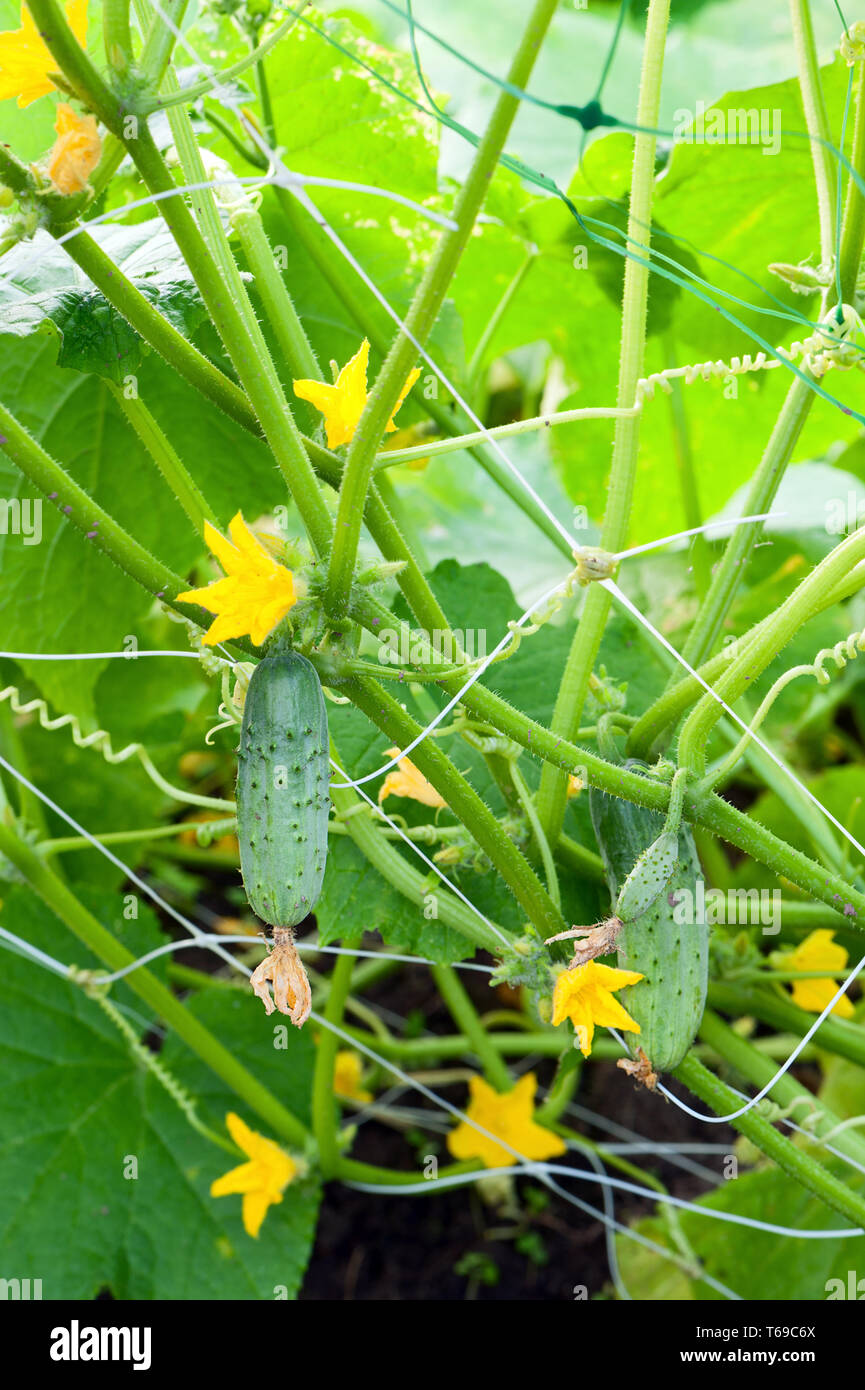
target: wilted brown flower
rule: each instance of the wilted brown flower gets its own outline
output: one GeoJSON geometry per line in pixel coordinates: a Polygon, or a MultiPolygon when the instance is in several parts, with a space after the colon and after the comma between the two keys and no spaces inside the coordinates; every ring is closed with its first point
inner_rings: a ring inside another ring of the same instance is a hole
{"type": "Polygon", "coordinates": [[[249,980],[254,992],[263,1002],[268,1016],[275,1008],[280,1012],[289,1015],[293,1024],[300,1028],[309,1016],[311,1005],[311,990],[305,970],[297,954],[291,929],[276,927],[273,932],[273,945],[269,955],[255,970],[249,980]],[[273,998],[268,987],[268,981],[273,985],[273,998]]]}

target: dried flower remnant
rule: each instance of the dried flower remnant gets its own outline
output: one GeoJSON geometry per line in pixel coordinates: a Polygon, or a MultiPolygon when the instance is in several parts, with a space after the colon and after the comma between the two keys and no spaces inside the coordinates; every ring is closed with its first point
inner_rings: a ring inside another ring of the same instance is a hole
{"type": "Polygon", "coordinates": [[[57,138],[48,159],[47,172],[53,186],[60,193],[66,196],[82,192],[87,188],[90,175],[99,163],[102,147],[95,118],[91,115],[80,116],[65,102],[58,106],[55,127],[57,138]]]}
{"type": "Polygon", "coordinates": [[[276,1009],[281,1013],[289,1016],[294,1025],[300,1029],[309,1016],[311,1005],[311,992],[308,977],[296,950],[292,931],[288,928],[275,927],[273,931],[272,948],[268,956],[255,970],[250,978],[253,991],[263,1002],[268,1016],[276,1009]],[[271,998],[270,984],[274,990],[271,998]]]}
{"type": "Polygon", "coordinates": [[[652,1068],[646,1053],[642,1048],[637,1048],[636,1059],[622,1058],[617,1060],[616,1066],[625,1072],[651,1092],[655,1090],[658,1082],[658,1075],[652,1068]]]}
{"type": "Polygon", "coordinates": [[[579,944],[575,944],[573,956],[568,968],[573,969],[599,956],[608,954],[614,950],[624,924],[619,917],[613,916],[592,927],[573,927],[546,939],[545,944],[580,937],[586,938],[579,944]]]}

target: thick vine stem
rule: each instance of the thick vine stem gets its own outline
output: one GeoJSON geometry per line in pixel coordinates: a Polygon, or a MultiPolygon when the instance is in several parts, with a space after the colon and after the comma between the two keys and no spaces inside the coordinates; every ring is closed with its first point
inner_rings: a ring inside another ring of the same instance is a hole
{"type": "MultiPolygon", "coordinates": [[[[306,1127],[279,1102],[184,1006],[145,966],[126,976],[126,983],[238,1096],[280,1136],[294,1145],[303,1146],[308,1138],[306,1127]]],[[[29,846],[23,843],[8,826],[0,824],[0,851],[19,869],[35,892],[72,932],[112,971],[131,965],[135,958],[80,902],[29,846]]]]}
{"type": "MultiPolygon", "coordinates": [[[[84,491],[24,428],[0,402],[0,447],[19,469],[90,542],[152,594],[164,597],[169,602],[187,587],[184,581],[151,555],[84,491]]],[[[189,617],[196,610],[184,610],[183,615],[189,617]]]]}
{"type": "MultiPolygon", "coordinates": [[[[849,181],[841,234],[838,270],[838,277],[842,303],[854,304],[858,277],[860,273],[865,242],[865,196],[859,182],[851,177],[849,181]]],[[[856,101],[852,156],[852,166],[861,177],[865,171],[865,62],[859,62],[856,88],[856,101]]]]}
{"type": "MultiPolygon", "coordinates": [[[[635,723],[629,734],[627,746],[628,756],[649,760],[656,741],[667,727],[675,722],[701,695],[704,687],[692,676],[685,674],[676,684],[671,686],[635,723]]],[[[859,565],[809,614],[809,619],[852,596],[865,585],[865,566],[859,565]]],[[[698,673],[709,685],[728,668],[732,650],[728,648],[718,653],[698,668],[698,673]]],[[[746,646],[758,633],[764,632],[774,614],[770,614],[735,641],[735,652],[744,652],[746,646]]]]}
{"type": "MultiPolygon", "coordinates": [[[[645,131],[635,137],[627,235],[628,244],[645,246],[651,234],[656,138],[651,132],[658,127],[665,43],[671,0],[651,0],[648,12],[636,123],[645,131]]],[[[553,732],[571,740],[581,722],[590,678],[609,612],[612,597],[605,587],[590,586],[563,673],[551,723],[553,732]]],[[[644,373],[649,268],[643,257],[625,260],[619,377],[616,404],[619,409],[633,409],[639,382],[644,373]]],[[[638,414],[629,414],[616,419],[609,485],[600,545],[615,555],[624,548],[627,538],[635,479],[640,422],[638,414]]],[[[549,844],[554,844],[562,830],[567,794],[567,778],[548,765],[543,768],[537,799],[539,819],[549,844]]]]}
{"type": "MultiPolygon", "coordinates": [[[[723,982],[710,981],[708,992],[708,1005],[735,1019],[746,1016],[755,1018],[775,1029],[801,1038],[814,1021],[814,1016],[802,1010],[788,997],[767,989],[723,982]]],[[[861,1068],[865,1068],[865,1032],[860,1025],[830,1015],[821,1024],[817,1037],[820,1048],[853,1062],[861,1068]]]]}
{"type": "Polygon", "coordinates": [[[793,37],[796,50],[800,87],[810,140],[811,154],[814,169],[820,230],[821,264],[827,267],[831,265],[835,249],[835,214],[837,175],[831,151],[831,133],[821,83],[811,13],[810,0],[789,0],[793,37]]]}
{"type": "MultiPolygon", "coordinates": [[[[454,209],[455,230],[444,232],[406,317],[406,331],[399,333],[380,371],[346,457],[328,578],[328,610],[337,619],[347,611],[364,506],[377,449],[417,356],[416,342],[423,345],[432,329],[487,192],[489,182],[520,104],[516,97],[502,89],[454,209]]],[[[557,0],[536,0],[507,78],[514,86],[525,87],[543,38],[557,7],[557,0]]]]}
{"type": "MultiPolygon", "coordinates": [[[[804,579],[781,607],[771,615],[765,626],[729,664],[715,688],[716,695],[732,706],[738,697],[743,694],[811,615],[812,611],[865,556],[865,528],[861,528],[843,541],[804,579]]],[[[679,764],[698,776],[705,772],[707,742],[713,728],[723,713],[723,707],[713,694],[705,693],[682,728],[678,747],[679,764]]]]}
{"type": "MultiPolygon", "coordinates": [[[[751,1083],[761,1089],[776,1076],[777,1067],[774,1061],[765,1055],[721,1020],[712,1010],[706,1009],[699,1030],[699,1037],[751,1083]]],[[[810,1113],[814,1122],[807,1124],[808,1132],[818,1139],[831,1133],[841,1122],[839,1117],[787,1072],[775,1082],[769,1094],[781,1107],[790,1107],[800,1101],[807,1103],[796,1114],[797,1121],[803,1128],[810,1113]]],[[[832,1139],[834,1147],[861,1166],[865,1166],[865,1136],[848,1129],[832,1139]]]]}
{"type": "MultiPolygon", "coordinates": [[[[337,1034],[327,1027],[322,1032],[317,1045],[313,1081],[312,1110],[313,1130],[318,1146],[322,1177],[329,1178],[334,1175],[340,1155],[337,1133],[337,1107],[333,1088],[334,1070],[339,1041],[337,1034]]],[[[324,1017],[327,1023],[341,1026],[346,1000],[350,992],[354,959],[351,954],[338,957],[330,978],[330,987],[325,1007],[324,1017]]]]}
{"type": "MultiPolygon", "coordinates": [[[[330,515],[290,409],[265,350],[260,350],[258,324],[245,296],[234,297],[208,247],[206,241],[182,197],[174,196],[159,200],[157,208],[169,228],[195,280],[213,322],[222,339],[304,521],[309,537],[320,555],[329,552],[332,536],[330,515]]],[[[133,128],[127,128],[124,111],[76,41],[56,0],[32,0],[29,6],[50,50],[80,98],[123,143],[151,193],[174,194],[177,187],[143,119],[138,117],[133,128]]]]}
{"type": "MultiPolygon", "coordinates": [[[[782,1168],[826,1204],[859,1227],[865,1227],[865,1199],[809,1155],[794,1145],[754,1108],[731,1121],[732,1125],[782,1168]]],[[[674,1075],[718,1115],[733,1113],[740,1108],[741,1101],[738,1094],[715,1076],[691,1053],[677,1068],[674,1075]]]]}
{"type": "Polygon", "coordinates": [[[130,0],[103,0],[102,11],[103,39],[106,57],[109,67],[118,74],[123,74],[131,67],[133,56],[132,36],[130,26],[130,0]]]}

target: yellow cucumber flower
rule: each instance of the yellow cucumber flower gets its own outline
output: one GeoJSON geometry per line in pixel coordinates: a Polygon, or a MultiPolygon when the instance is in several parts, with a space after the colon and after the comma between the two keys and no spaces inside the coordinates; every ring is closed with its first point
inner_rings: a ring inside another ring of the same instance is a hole
{"type": "Polygon", "coordinates": [[[367,1103],[373,1099],[372,1094],[361,1087],[362,1064],[359,1055],[349,1050],[339,1050],[336,1055],[334,1071],[333,1088],[335,1094],[367,1103]]]}
{"type": "Polygon", "coordinates": [[[258,647],[299,599],[292,572],[275,561],[251,532],[239,511],[228,526],[233,545],[209,523],[205,521],[204,534],[210,548],[221,564],[227,576],[204,587],[178,594],[178,602],[199,604],[217,616],[202,639],[207,646],[248,634],[258,647]]]}
{"type": "Polygon", "coordinates": [[[48,159],[47,170],[49,178],[57,191],[64,195],[82,192],[88,185],[89,176],[99,163],[102,148],[95,118],[91,115],[79,116],[68,104],[62,103],[58,106],[55,127],[57,138],[48,159]]]}
{"type": "Polygon", "coordinates": [[[555,1027],[569,1017],[573,1024],[580,1049],[584,1056],[590,1055],[595,1025],[620,1028],[639,1034],[642,1029],[613,996],[613,991],[635,984],[645,977],[641,974],[600,964],[593,959],[574,968],[563,970],[557,977],[554,989],[552,1022],[555,1027]]]}
{"type": "MultiPolygon", "coordinates": [[[[24,108],[39,98],[56,90],[47,74],[58,71],[58,64],[42,38],[28,9],[21,3],[21,29],[0,33],[0,101],[16,97],[19,108],[24,108]]],[[[87,26],[87,0],[67,0],[65,7],[66,19],[80,45],[85,46],[87,26]]]]}
{"type": "MultiPolygon", "coordinates": [[[[308,379],[295,380],[292,386],[297,397],[310,403],[324,415],[328,447],[332,449],[351,442],[367,402],[367,374],[370,344],[365,338],[357,353],[340,371],[335,385],[308,379]]],[[[388,433],[396,432],[394,417],[421,373],[416,367],[409,375],[386,427],[388,433]]]]}
{"type": "MultiPolygon", "coordinates": [[[[399,759],[397,768],[388,773],[378,795],[379,805],[390,795],[413,799],[427,806],[438,808],[443,807],[447,804],[439,793],[408,758],[404,757],[399,759]]],[[[387,756],[391,758],[396,757],[400,750],[395,747],[387,750],[387,756]]]]}
{"type": "MultiPolygon", "coordinates": [[[[825,969],[834,972],[844,971],[848,962],[848,952],[842,945],[834,941],[834,931],[827,929],[819,929],[811,932],[792,952],[783,954],[783,962],[785,970],[809,972],[825,969]]],[[[792,1001],[802,1009],[810,1012],[821,1013],[836,992],[840,982],[831,978],[815,978],[792,982],[792,1001]]],[[[854,1007],[845,994],[839,998],[831,1012],[845,1018],[854,1017],[854,1007]]]]}
{"type": "Polygon", "coordinates": [[[212,1197],[242,1194],[242,1216],[244,1228],[251,1237],[257,1238],[268,1207],[281,1202],[284,1189],[296,1176],[298,1171],[296,1162],[274,1142],[252,1130],[234,1112],[226,1115],[227,1128],[233,1140],[248,1156],[250,1161],[239,1165],[213,1182],[210,1191],[212,1197]]]}
{"type": "MultiPolygon", "coordinates": [[[[508,1093],[500,1094],[477,1075],[469,1081],[470,1102],[466,1111],[467,1117],[504,1141],[521,1156],[531,1159],[544,1159],[566,1153],[566,1146],[560,1137],[534,1122],[534,1098],[537,1086],[537,1077],[527,1072],[508,1093]]],[[[452,1156],[458,1160],[478,1158],[488,1167],[510,1166],[518,1162],[517,1156],[463,1121],[447,1135],[447,1146],[452,1156]]]]}

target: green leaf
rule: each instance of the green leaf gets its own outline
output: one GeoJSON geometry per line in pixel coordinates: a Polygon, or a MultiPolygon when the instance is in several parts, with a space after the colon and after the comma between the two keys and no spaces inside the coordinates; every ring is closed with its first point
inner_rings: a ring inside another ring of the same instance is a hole
{"type": "MultiPolygon", "coordinates": [[[[61,245],[41,230],[31,241],[18,243],[0,262],[0,336],[30,337],[37,333],[53,333],[59,341],[57,365],[94,373],[119,384],[140,369],[143,349],[138,333],[83,275],[61,245]]],[[[208,315],[192,279],[163,220],[153,219],[130,226],[95,225],[89,233],[140,293],[181,333],[189,338],[208,315]]]]}
{"type": "MultiPolygon", "coordinates": [[[[747,1226],[705,1217],[696,1210],[679,1214],[686,1234],[705,1271],[747,1301],[824,1301],[831,1290],[827,1281],[840,1278],[846,1287],[852,1247],[845,1231],[849,1224],[780,1170],[768,1167],[727,1181],[697,1201],[697,1206],[790,1228],[792,1232],[838,1230],[837,1238],[813,1239],[787,1238],[747,1226]]],[[[645,1301],[660,1301],[672,1296],[714,1301],[725,1297],[700,1280],[689,1281],[690,1293],[669,1293],[681,1283],[666,1260],[641,1249],[622,1235],[616,1239],[622,1277],[631,1294],[645,1301]],[[638,1282],[633,1290],[629,1284],[632,1270],[638,1282]]],[[[664,1244],[663,1227],[652,1217],[634,1228],[664,1244]]]]}
{"type": "MultiPolygon", "coordinates": [[[[312,1246],[319,1192],[312,1176],[289,1186],[282,1203],[270,1209],[257,1241],[242,1230],[239,1197],[211,1199],[210,1182],[236,1164],[230,1155],[195,1131],[161,1085],[133,1058],[117,1029],[81,990],[18,956],[6,955],[0,991],[0,1053],[3,1081],[0,1093],[0,1233],[5,1267],[13,1278],[42,1278],[45,1299],[90,1299],[105,1287],[118,1299],[269,1299],[295,1296],[312,1246]]],[[[189,1009],[300,1116],[308,1115],[314,1047],[310,1033],[288,1029],[283,1050],[252,995],[215,990],[190,1002],[189,1009]]],[[[196,1098],[200,1117],[215,1129],[223,1131],[226,1111],[235,1110],[255,1128],[257,1118],[179,1042],[169,1037],[159,1055],[178,1081],[196,1098]]],[[[3,905],[2,924],[45,949],[84,966],[87,954],[28,890],[15,890],[3,905]]],[[[138,932],[134,949],[146,949],[157,935],[152,927],[138,932]]],[[[117,899],[101,899],[101,916],[110,921],[117,899]]]]}
{"type": "MultiPolygon", "coordinates": [[[[348,837],[331,836],[323,891],[315,910],[321,944],[327,945],[344,940],[348,928],[379,932],[384,943],[396,952],[419,955],[440,963],[451,963],[471,957],[475,949],[465,936],[437,919],[426,920],[423,907],[411,902],[383,879],[348,837]]],[[[427,870],[419,859],[413,864],[422,873],[427,870]]]]}
{"type": "MultiPolygon", "coordinates": [[[[149,550],[183,575],[204,550],[204,545],[125,418],[105,382],[53,366],[53,345],[37,338],[8,340],[0,365],[0,398],[15,403],[16,414],[42,444],[107,511],[149,550]]],[[[38,497],[6,458],[0,459],[0,485],[6,498],[29,498],[41,505],[41,540],[35,545],[11,531],[0,538],[6,601],[0,619],[1,648],[36,653],[123,650],[126,636],[142,637],[144,620],[154,600],[107,559],[47,501],[38,497]]],[[[240,507],[251,522],[285,502],[286,496],[264,445],[200,399],[162,360],[152,356],[142,363],[138,376],[139,396],[168,432],[184,462],[225,522],[240,507]]],[[[58,712],[92,716],[92,689],[105,663],[42,662],[21,663],[58,712]]],[[[166,645],[186,647],[183,628],[172,627],[166,645]]]]}

